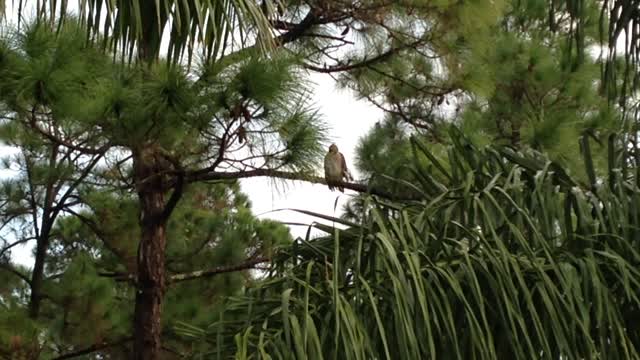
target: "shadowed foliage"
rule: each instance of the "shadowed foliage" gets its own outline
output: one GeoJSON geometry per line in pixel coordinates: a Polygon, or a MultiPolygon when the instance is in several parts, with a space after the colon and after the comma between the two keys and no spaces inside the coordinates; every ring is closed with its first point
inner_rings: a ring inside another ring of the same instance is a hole
{"type": "MultiPolygon", "coordinates": [[[[368,199],[366,216],[359,225],[335,218],[335,222],[350,226],[346,231],[315,225],[331,235],[316,239],[301,239],[280,255],[263,282],[250,289],[244,296],[230,299],[219,320],[204,330],[182,325],[177,330],[210,345],[208,356],[251,358],[399,358],[409,359],[584,358],[637,359],[640,342],[635,326],[639,315],[640,262],[637,172],[629,163],[624,139],[611,135],[608,149],[609,172],[590,186],[581,186],[559,166],[535,151],[518,152],[502,147],[477,148],[454,128],[447,160],[449,171],[440,165],[417,138],[412,141],[415,157],[431,159],[432,172],[428,166],[414,168],[424,195],[423,201],[396,203],[368,199]],[[441,170],[444,182],[431,175],[441,170]]],[[[588,168],[592,154],[586,149],[583,157],[588,168]]]]}

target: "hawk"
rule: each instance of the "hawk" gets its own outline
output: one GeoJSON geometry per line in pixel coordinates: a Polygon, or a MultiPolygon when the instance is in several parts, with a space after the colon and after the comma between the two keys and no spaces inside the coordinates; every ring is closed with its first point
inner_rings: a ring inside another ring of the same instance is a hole
{"type": "Polygon", "coordinates": [[[339,191],[344,192],[344,188],[336,183],[342,182],[343,178],[348,181],[352,180],[352,177],[348,170],[345,159],[342,153],[339,152],[336,145],[332,144],[329,148],[329,152],[325,155],[324,161],[325,179],[330,190],[338,189],[339,191]]]}

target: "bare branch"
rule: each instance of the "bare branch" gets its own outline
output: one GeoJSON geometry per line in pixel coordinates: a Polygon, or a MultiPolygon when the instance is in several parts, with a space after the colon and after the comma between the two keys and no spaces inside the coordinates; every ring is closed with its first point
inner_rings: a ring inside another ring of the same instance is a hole
{"type": "MultiPolygon", "coordinates": [[[[268,262],[271,258],[263,257],[257,257],[259,258],[250,259],[238,264],[220,266],[210,269],[177,274],[170,276],[167,283],[173,283],[190,280],[207,277],[212,277],[220,274],[241,271],[255,268],[259,264],[268,262]]],[[[119,282],[135,282],[136,278],[134,274],[116,272],[111,273],[99,273],[100,276],[112,278],[119,282]]]]}
{"type": "Polygon", "coordinates": [[[14,247],[18,245],[23,244],[29,241],[35,240],[38,238],[36,237],[29,237],[17,241],[5,247],[0,250],[0,258],[9,250],[14,247]]]}
{"type": "Polygon", "coordinates": [[[256,265],[270,261],[270,259],[266,257],[258,257],[260,258],[251,259],[238,264],[230,265],[219,266],[208,270],[203,270],[180,274],[170,276],[169,281],[170,283],[174,283],[183,281],[196,279],[206,277],[210,277],[225,273],[241,271],[255,268],[256,265]]]}
{"type": "MultiPolygon", "coordinates": [[[[322,177],[268,169],[254,169],[254,170],[231,172],[217,172],[199,173],[198,171],[187,173],[186,179],[188,183],[200,181],[215,180],[230,180],[255,177],[268,177],[292,180],[304,181],[314,183],[327,185],[326,180],[322,177]]],[[[383,198],[397,200],[419,200],[423,198],[417,194],[406,196],[399,196],[388,192],[383,189],[377,188],[372,188],[365,184],[345,182],[335,182],[334,185],[346,188],[360,193],[364,193],[378,196],[383,198]]]]}
{"type": "Polygon", "coordinates": [[[89,176],[94,168],[102,158],[107,150],[107,147],[102,147],[100,150],[87,166],[83,170],[79,177],[71,184],[69,186],[58,202],[57,206],[53,207],[52,209],[54,216],[57,216],[60,210],[66,206],[66,200],[71,196],[76,188],[81,185],[85,178],[89,176]]]}

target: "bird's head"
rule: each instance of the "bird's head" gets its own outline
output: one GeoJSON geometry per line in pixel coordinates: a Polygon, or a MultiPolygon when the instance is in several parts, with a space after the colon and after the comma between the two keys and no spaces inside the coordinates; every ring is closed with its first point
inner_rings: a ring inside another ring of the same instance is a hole
{"type": "Polygon", "coordinates": [[[335,144],[331,144],[333,145],[330,145],[329,150],[330,153],[336,153],[338,152],[338,148],[335,144]]]}

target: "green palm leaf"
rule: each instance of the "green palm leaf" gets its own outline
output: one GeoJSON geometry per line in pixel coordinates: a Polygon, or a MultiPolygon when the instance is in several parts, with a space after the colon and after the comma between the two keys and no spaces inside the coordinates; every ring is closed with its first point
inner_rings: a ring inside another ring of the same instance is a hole
{"type": "MultiPolygon", "coordinates": [[[[451,358],[455,359],[538,358],[637,358],[640,340],[634,323],[640,307],[640,272],[636,269],[639,262],[637,214],[628,206],[629,196],[637,196],[633,178],[621,179],[617,176],[613,186],[581,187],[565,172],[539,154],[516,152],[499,148],[477,149],[458,132],[443,168],[457,169],[436,193],[424,191],[425,201],[388,206],[376,202],[356,230],[297,243],[294,251],[284,249],[274,260],[273,272],[263,281],[226,305],[225,319],[237,319],[215,324],[215,328],[223,327],[226,334],[244,336],[243,349],[225,346],[222,357],[249,358],[259,350],[251,344],[259,344],[261,354],[318,358],[451,358]],[[472,176],[464,175],[471,163],[479,165],[472,176]],[[286,303],[275,299],[286,294],[286,303]]],[[[213,334],[204,330],[199,336],[215,349],[218,345],[213,334]]],[[[628,166],[622,158],[612,157],[611,169],[628,166]]]]}
{"type": "MultiPolygon", "coordinates": [[[[40,17],[63,22],[67,13],[77,11],[82,24],[86,25],[88,38],[100,40],[109,51],[118,51],[123,60],[131,59],[135,56],[148,61],[153,60],[164,54],[173,62],[180,61],[186,55],[188,63],[196,56],[209,60],[217,60],[231,43],[246,45],[253,43],[257,49],[264,51],[273,47],[272,32],[268,18],[281,5],[276,1],[264,1],[262,7],[256,1],[240,0],[80,0],[74,5],[67,0],[56,0],[32,2],[19,0],[17,9],[20,20],[30,5],[37,6],[36,13],[40,17]]],[[[6,1],[1,0],[0,8],[4,13],[6,1]]]]}

